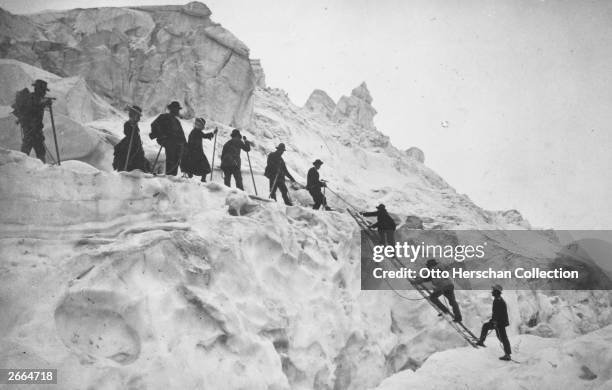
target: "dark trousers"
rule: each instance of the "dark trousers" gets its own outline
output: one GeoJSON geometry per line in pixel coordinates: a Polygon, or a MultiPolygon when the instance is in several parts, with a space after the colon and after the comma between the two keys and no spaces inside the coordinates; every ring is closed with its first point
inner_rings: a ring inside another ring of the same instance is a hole
{"type": "Polygon", "coordinates": [[[460,311],[459,306],[456,300],[454,292],[454,286],[450,286],[442,290],[434,290],[430,296],[430,300],[445,313],[448,313],[448,308],[440,302],[439,298],[442,294],[445,296],[451,306],[455,320],[460,321],[462,320],[462,316],[460,311]]]}
{"type": "Polygon", "coordinates": [[[279,189],[285,204],[291,206],[292,203],[288,195],[288,191],[287,187],[285,183],[284,177],[282,178],[279,177],[276,181],[276,185],[274,185],[274,178],[270,179],[269,178],[270,194],[270,198],[276,200],[276,189],[279,189]]]}
{"type": "Polygon", "coordinates": [[[509,340],[506,331],[506,327],[498,326],[492,321],[483,324],[481,332],[480,341],[484,342],[490,330],[495,329],[498,339],[502,342],[505,354],[510,355],[511,353],[511,348],[509,340]]]}
{"type": "Polygon", "coordinates": [[[320,189],[316,190],[313,190],[309,191],[312,197],[314,202],[313,209],[318,209],[322,206],[327,206],[326,199],[324,195],[322,193],[320,189]]]}
{"type": "Polygon", "coordinates": [[[173,143],[165,145],[166,161],[166,170],[165,175],[172,175],[176,176],[178,172],[178,169],[182,155],[183,149],[183,144],[174,144],[173,143]]]}
{"type": "Polygon", "coordinates": [[[224,184],[229,187],[231,187],[231,177],[233,176],[235,181],[236,187],[241,190],[244,190],[243,185],[240,167],[234,167],[230,168],[223,168],[224,178],[224,184]]]}
{"type": "Polygon", "coordinates": [[[33,147],[35,151],[37,158],[41,160],[43,163],[46,162],[46,150],[44,142],[44,138],[28,137],[24,137],[21,148],[21,151],[27,155],[29,155],[33,147]]]}
{"type": "Polygon", "coordinates": [[[378,231],[380,236],[382,246],[383,245],[390,245],[395,246],[396,242],[394,236],[394,230],[383,230],[379,229],[378,231]]]}

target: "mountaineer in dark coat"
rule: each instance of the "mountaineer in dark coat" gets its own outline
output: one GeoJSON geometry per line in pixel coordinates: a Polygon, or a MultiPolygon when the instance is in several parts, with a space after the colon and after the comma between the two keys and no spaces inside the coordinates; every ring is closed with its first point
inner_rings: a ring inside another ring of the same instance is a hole
{"type": "MultiPolygon", "coordinates": [[[[454,284],[449,278],[437,278],[429,277],[427,278],[416,278],[415,282],[419,284],[426,282],[431,282],[433,286],[433,290],[429,298],[432,303],[433,303],[445,313],[449,312],[447,307],[440,302],[439,297],[443,294],[448,301],[453,311],[453,321],[458,322],[462,322],[462,317],[454,292],[454,284]]],[[[439,268],[436,259],[429,259],[425,265],[431,270],[439,268]]]]}
{"type": "Polygon", "coordinates": [[[113,169],[120,171],[131,171],[136,169],[140,169],[144,172],[150,172],[150,163],[145,157],[139,130],[138,123],[141,117],[142,109],[138,106],[128,106],[129,120],[124,123],[124,133],[125,137],[115,146],[114,150],[113,169]],[[126,167],[127,160],[127,169],[126,167]]]}
{"type": "Polygon", "coordinates": [[[395,245],[394,233],[396,229],[396,223],[388,213],[384,204],[379,204],[376,211],[372,212],[362,212],[361,215],[368,217],[377,217],[377,222],[369,226],[372,228],[377,228],[383,245],[395,245]]]}
{"type": "Polygon", "coordinates": [[[13,105],[13,113],[17,118],[22,130],[22,142],[21,151],[28,155],[34,149],[37,157],[43,162],[45,162],[46,147],[44,142],[45,138],[43,132],[44,125],[43,124],[44,111],[46,107],[51,106],[52,100],[44,95],[48,92],[47,83],[43,80],[38,79],[31,85],[35,87],[33,94],[27,89],[23,89],[17,93],[15,101],[13,105]]]}
{"type": "Polygon", "coordinates": [[[501,296],[503,288],[498,284],[492,286],[492,295],[494,298],[492,306],[492,318],[482,326],[480,339],[476,345],[485,346],[484,343],[489,331],[495,329],[498,339],[502,342],[505,355],[499,358],[500,360],[509,361],[511,360],[511,346],[506,331],[506,327],[509,326],[509,322],[507,309],[507,305],[501,296]]]}
{"type": "Polygon", "coordinates": [[[224,184],[229,187],[231,186],[231,178],[233,175],[237,188],[244,191],[241,173],[241,160],[240,155],[242,150],[248,152],[251,150],[250,143],[245,137],[241,137],[240,131],[238,129],[234,129],[231,133],[231,139],[224,144],[221,155],[221,163],[220,167],[224,174],[224,184]]]}
{"type": "Polygon", "coordinates": [[[307,184],[306,186],[314,201],[313,209],[318,209],[323,205],[326,211],[331,209],[327,206],[326,199],[321,190],[324,187],[326,187],[326,183],[320,180],[319,172],[318,171],[323,163],[319,158],[313,162],[314,166],[308,171],[307,178],[307,184]]]}
{"type": "Polygon", "coordinates": [[[206,183],[206,175],[212,171],[208,160],[203,150],[202,141],[205,138],[211,140],[218,131],[216,128],[214,132],[204,133],[202,130],[204,129],[206,122],[203,118],[196,118],[194,124],[194,128],[189,135],[187,144],[183,158],[181,161],[181,171],[187,173],[190,178],[194,176],[201,176],[201,181],[206,183]]]}
{"type": "Polygon", "coordinates": [[[152,123],[150,136],[151,140],[156,138],[159,145],[165,147],[166,159],[166,175],[177,175],[180,163],[186,142],[185,136],[179,118],[181,107],[177,101],[173,101],[167,107],[170,113],[165,113],[158,116],[152,123]]]}
{"type": "Polygon", "coordinates": [[[276,200],[276,189],[279,189],[283,198],[285,204],[292,207],[292,202],[288,195],[288,190],[285,181],[285,177],[289,178],[292,182],[296,182],[292,175],[288,171],[282,156],[286,149],[284,143],[280,143],[277,147],[275,152],[270,153],[267,158],[267,163],[264,174],[269,180],[270,188],[270,198],[276,200]]]}

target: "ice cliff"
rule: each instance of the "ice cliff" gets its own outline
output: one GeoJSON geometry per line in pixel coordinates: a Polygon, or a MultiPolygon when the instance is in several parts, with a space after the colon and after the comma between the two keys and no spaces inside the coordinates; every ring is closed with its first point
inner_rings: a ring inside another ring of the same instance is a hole
{"type": "MultiPolygon", "coordinates": [[[[423,152],[415,148],[399,151],[374,124],[373,99],[364,83],[335,103],[323,90],[316,90],[303,108],[293,104],[282,90],[266,87],[260,63],[248,59],[248,49],[227,31],[210,21],[210,10],[201,3],[178,6],[75,10],[20,17],[0,12],[1,55],[0,66],[3,87],[0,100],[0,367],[58,367],[61,388],[114,389],[392,389],[409,387],[452,388],[490,388],[496,382],[508,390],[535,383],[541,388],[557,388],[559,382],[575,388],[610,388],[611,293],[603,291],[506,291],[511,320],[510,337],[520,365],[498,362],[495,338],[489,338],[489,349],[472,351],[424,301],[408,301],[390,291],[360,292],[359,232],[340,198],[326,193],[335,212],[311,211],[309,194],[298,187],[290,189],[297,206],[253,200],[243,192],[221,186],[219,171],[208,185],[190,179],[111,171],[112,146],[121,137],[124,114],[112,104],[136,101],[156,114],[174,97],[220,129],[218,147],[229,137],[230,123],[243,124],[241,131],[256,143],[250,155],[259,194],[266,198],[265,157],[281,141],[288,147],[285,157],[289,169],[302,183],[314,158],[325,160],[321,174],[344,199],[364,210],[383,201],[400,224],[399,235],[411,228],[440,229],[527,229],[529,225],[516,210],[500,212],[481,209],[425,165],[423,152]],[[38,78],[46,78],[52,91],[61,152],[67,161],[60,166],[48,166],[19,152],[20,131],[9,112],[14,93],[38,78]],[[549,385],[538,381],[538,374],[557,378],[549,385]]],[[[475,331],[490,314],[490,294],[464,290],[457,295],[468,326],[475,331]]],[[[497,241],[500,257],[510,255],[528,263],[538,257],[500,237],[497,241]]],[[[144,135],[145,151],[152,161],[158,146],[144,135]]],[[[243,160],[246,193],[255,193],[243,160]]],[[[153,116],[148,114],[139,125],[145,135],[153,116]]],[[[205,141],[205,152],[211,158],[213,143],[205,141]]],[[[191,120],[182,121],[185,131],[191,130],[191,120]]],[[[414,292],[403,291],[405,297],[419,298],[414,292]]]]}

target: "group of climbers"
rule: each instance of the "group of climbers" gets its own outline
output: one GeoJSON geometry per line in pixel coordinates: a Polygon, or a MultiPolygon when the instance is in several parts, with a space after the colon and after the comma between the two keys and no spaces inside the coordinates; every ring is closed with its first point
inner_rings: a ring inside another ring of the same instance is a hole
{"type": "MultiPolygon", "coordinates": [[[[217,128],[212,132],[204,132],[206,121],[202,118],[195,118],[194,127],[186,140],[180,120],[180,112],[182,108],[179,102],[173,101],[167,106],[168,112],[160,115],[152,122],[149,137],[156,140],[160,147],[165,149],[166,159],[165,174],[177,176],[179,166],[182,172],[189,177],[200,176],[203,183],[212,168],[203,150],[202,139],[215,139],[218,132],[217,128]]],[[[43,132],[43,118],[45,108],[51,107],[52,99],[45,96],[49,90],[44,80],[35,80],[33,93],[26,88],[18,92],[13,106],[13,112],[21,126],[23,137],[21,151],[28,155],[33,148],[39,159],[45,162],[46,149],[43,132]]],[[[157,158],[152,167],[145,156],[138,124],[142,116],[142,107],[134,105],[127,108],[129,118],[124,124],[124,138],[115,146],[113,164],[113,168],[119,171],[129,171],[137,169],[147,172],[153,171],[157,158]]],[[[221,167],[224,177],[224,184],[229,187],[233,176],[237,188],[243,190],[241,171],[241,151],[249,152],[253,144],[235,128],[221,150],[221,167]]],[[[295,179],[289,172],[282,156],[286,150],[285,143],[280,143],[273,152],[268,154],[264,175],[269,181],[270,198],[276,201],[276,189],[280,190],[285,205],[292,205],[285,179],[295,183],[295,179]]],[[[502,287],[496,284],[492,289],[493,300],[492,319],[483,325],[480,338],[475,345],[484,346],[484,341],[491,330],[495,330],[498,337],[503,344],[505,355],[499,359],[510,360],[511,348],[505,329],[509,324],[506,303],[501,297],[502,287]]],[[[449,313],[448,308],[440,302],[439,297],[444,294],[452,309],[453,321],[461,323],[462,317],[454,292],[454,284],[449,278],[418,278],[413,282],[420,284],[431,282],[434,288],[429,297],[430,301],[441,310],[442,315],[449,313]]],[[[377,221],[369,226],[370,229],[378,229],[382,245],[395,245],[396,223],[387,211],[384,204],[379,204],[375,211],[360,213],[365,217],[376,217],[377,221]]],[[[320,179],[319,170],[324,163],[320,159],[316,159],[307,174],[306,188],[314,200],[313,208],[318,209],[322,206],[329,211],[326,198],[322,191],[327,185],[325,181],[320,179]]],[[[434,269],[440,267],[435,259],[429,259],[426,264],[427,268],[434,269]]]]}
{"type": "MultiPolygon", "coordinates": [[[[181,106],[178,101],[174,101],[166,106],[168,112],[160,114],[151,124],[150,139],[154,139],[161,146],[153,165],[145,156],[139,125],[143,110],[137,104],[127,107],[128,119],[124,124],[124,137],[115,145],[112,165],[115,170],[122,171],[140,170],[146,172],[153,172],[162,148],[165,152],[165,174],[176,176],[180,167],[182,173],[189,177],[199,176],[204,183],[212,168],[204,152],[202,144],[203,139],[216,139],[218,128],[211,132],[204,132],[206,121],[202,118],[195,118],[194,126],[187,139],[181,124],[180,117],[181,106]]],[[[32,85],[35,91],[31,92],[26,88],[18,92],[13,107],[13,112],[22,128],[22,142],[21,151],[27,154],[34,149],[38,158],[45,163],[47,150],[44,142],[43,125],[44,109],[52,105],[52,99],[45,96],[49,90],[45,81],[38,79],[32,85]]],[[[249,152],[253,144],[237,129],[233,129],[229,140],[223,145],[220,168],[223,173],[225,186],[230,186],[233,177],[237,188],[244,190],[241,172],[241,151],[249,152]]],[[[297,182],[288,171],[282,156],[287,147],[281,142],[273,153],[268,154],[264,176],[269,179],[270,198],[276,201],[276,190],[280,190],[284,203],[288,205],[292,205],[284,178],[297,182]]],[[[325,181],[320,180],[318,172],[323,162],[317,158],[309,172],[306,188],[313,198],[315,210],[322,206],[329,211],[326,200],[321,190],[326,187],[325,181]]]]}

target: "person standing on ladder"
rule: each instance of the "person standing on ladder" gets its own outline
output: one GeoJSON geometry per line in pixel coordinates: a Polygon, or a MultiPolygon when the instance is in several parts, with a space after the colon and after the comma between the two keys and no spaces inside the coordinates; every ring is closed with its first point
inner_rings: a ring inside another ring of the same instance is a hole
{"type": "Polygon", "coordinates": [[[394,234],[397,226],[394,220],[388,213],[384,204],[380,204],[375,208],[378,210],[371,212],[361,212],[360,214],[365,217],[377,217],[377,222],[369,226],[373,229],[378,229],[382,245],[390,245],[395,246],[396,242],[395,241],[394,234]]]}
{"type": "Polygon", "coordinates": [[[249,152],[251,149],[251,143],[244,137],[242,137],[240,132],[237,128],[231,131],[231,139],[224,144],[221,155],[221,165],[220,167],[224,175],[224,184],[229,187],[231,187],[231,177],[233,176],[235,181],[236,187],[241,190],[244,190],[241,173],[241,159],[240,155],[242,150],[249,152]]]}
{"type": "Polygon", "coordinates": [[[485,346],[484,342],[488,334],[491,330],[495,329],[498,338],[502,343],[504,350],[504,356],[500,357],[499,360],[510,361],[511,359],[511,346],[506,331],[506,327],[509,326],[509,321],[508,317],[507,306],[504,300],[501,296],[503,288],[498,284],[492,286],[492,295],[494,298],[492,306],[492,318],[482,326],[480,339],[476,344],[480,346],[485,346]]]}
{"type": "Polygon", "coordinates": [[[185,135],[179,119],[181,107],[178,101],[173,101],[166,107],[170,112],[161,114],[151,123],[151,132],[149,136],[152,140],[157,138],[157,143],[165,149],[166,157],[166,175],[170,175],[177,176],[178,170],[186,142],[185,135]]]}
{"type": "Polygon", "coordinates": [[[269,197],[274,200],[276,200],[276,190],[279,189],[281,193],[284,203],[289,206],[293,205],[288,195],[288,190],[285,181],[285,177],[289,178],[292,182],[296,182],[292,175],[288,171],[286,165],[281,155],[285,152],[286,148],[284,143],[281,143],[277,146],[276,151],[270,153],[267,158],[267,163],[264,174],[269,180],[270,186],[270,193],[269,197]]]}
{"type": "Polygon", "coordinates": [[[211,166],[203,150],[202,141],[205,138],[210,140],[214,138],[218,131],[216,128],[213,132],[204,133],[203,130],[205,128],[206,122],[203,118],[196,118],[194,122],[194,128],[189,135],[186,149],[181,164],[181,170],[186,173],[190,178],[194,176],[201,176],[201,182],[206,182],[206,175],[211,172],[211,166]]]}
{"type": "Polygon", "coordinates": [[[144,172],[150,172],[150,163],[145,157],[143,146],[139,131],[138,123],[142,114],[142,110],[139,106],[133,105],[128,108],[129,120],[124,123],[124,131],[125,137],[115,146],[114,151],[113,168],[118,171],[131,171],[136,169],[140,169],[144,172]]]}
{"type": "Polygon", "coordinates": [[[326,187],[326,183],[320,180],[318,171],[323,164],[323,163],[319,158],[313,162],[313,167],[309,169],[307,176],[307,188],[314,201],[313,209],[317,210],[322,206],[327,210],[331,210],[327,205],[326,199],[321,190],[322,188],[326,187]]]}
{"type": "MultiPolygon", "coordinates": [[[[444,314],[449,313],[448,308],[440,302],[439,297],[443,294],[448,301],[453,311],[453,322],[462,322],[462,317],[454,292],[454,283],[449,279],[440,277],[436,278],[431,276],[426,278],[416,278],[415,281],[417,284],[421,284],[425,282],[431,282],[433,286],[433,290],[429,298],[431,302],[435,304],[444,314]]],[[[427,268],[431,270],[439,269],[438,262],[434,259],[429,259],[426,263],[427,268]]]]}
{"type": "Polygon", "coordinates": [[[44,142],[45,138],[43,132],[43,120],[45,107],[51,107],[52,99],[45,96],[48,91],[47,82],[38,78],[32,85],[35,88],[33,94],[26,88],[16,93],[16,100],[12,106],[14,114],[17,118],[22,130],[22,140],[21,151],[27,155],[34,149],[38,159],[45,163],[46,148],[44,142]]]}

